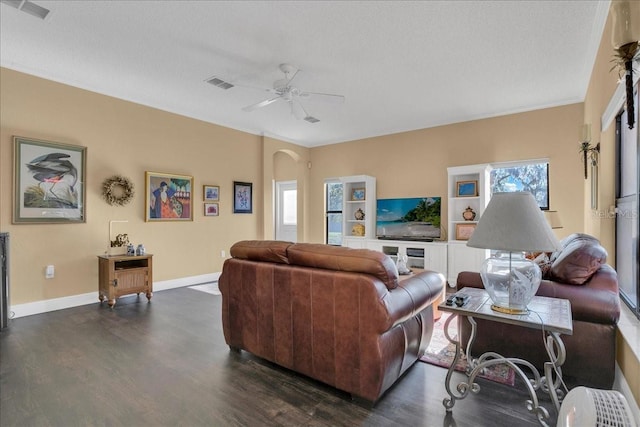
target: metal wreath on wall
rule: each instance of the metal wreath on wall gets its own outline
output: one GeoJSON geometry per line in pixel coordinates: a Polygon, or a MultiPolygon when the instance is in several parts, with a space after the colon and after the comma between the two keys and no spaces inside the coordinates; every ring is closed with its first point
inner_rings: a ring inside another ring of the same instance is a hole
{"type": "Polygon", "coordinates": [[[102,185],[103,190],[102,195],[106,202],[110,205],[123,206],[130,202],[135,193],[133,183],[127,178],[119,175],[115,175],[105,180],[102,185]]]}

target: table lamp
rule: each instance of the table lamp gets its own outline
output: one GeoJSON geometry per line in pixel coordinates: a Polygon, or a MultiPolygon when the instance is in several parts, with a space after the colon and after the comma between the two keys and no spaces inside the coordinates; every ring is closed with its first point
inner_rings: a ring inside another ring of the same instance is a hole
{"type": "Polygon", "coordinates": [[[536,293],[541,280],[541,271],[538,265],[524,257],[524,252],[547,252],[559,250],[559,243],[532,194],[528,192],[505,192],[493,194],[487,207],[481,217],[467,245],[471,247],[495,250],[494,255],[484,261],[480,272],[484,286],[493,302],[492,310],[510,314],[523,314],[528,312],[527,305],[536,293]]]}

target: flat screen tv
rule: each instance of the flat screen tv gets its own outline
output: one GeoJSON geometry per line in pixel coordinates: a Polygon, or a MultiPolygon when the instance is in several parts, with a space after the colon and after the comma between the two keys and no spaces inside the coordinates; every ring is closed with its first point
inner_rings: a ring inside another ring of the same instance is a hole
{"type": "Polygon", "coordinates": [[[398,240],[429,241],[441,238],[441,197],[423,197],[419,198],[377,199],[376,233],[377,239],[398,240]]]}

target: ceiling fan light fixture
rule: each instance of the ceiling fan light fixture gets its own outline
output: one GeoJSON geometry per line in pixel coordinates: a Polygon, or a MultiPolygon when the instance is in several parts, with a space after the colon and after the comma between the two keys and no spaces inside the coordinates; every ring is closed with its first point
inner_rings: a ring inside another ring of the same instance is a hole
{"type": "Polygon", "coordinates": [[[227,90],[233,87],[234,87],[234,85],[219,78],[215,77],[212,77],[204,81],[224,90],[227,90]]]}
{"type": "Polygon", "coordinates": [[[320,121],[320,120],[312,116],[308,116],[304,117],[304,120],[310,123],[316,123],[320,121]]]}

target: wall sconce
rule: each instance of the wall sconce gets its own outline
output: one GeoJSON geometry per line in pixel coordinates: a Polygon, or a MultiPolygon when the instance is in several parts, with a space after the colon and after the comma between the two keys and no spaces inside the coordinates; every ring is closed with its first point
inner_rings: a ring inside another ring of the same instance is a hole
{"type": "Polygon", "coordinates": [[[629,129],[633,129],[635,121],[634,108],[633,85],[633,66],[634,60],[640,60],[640,2],[636,1],[614,1],[612,4],[612,14],[613,20],[612,43],[616,53],[613,61],[619,69],[619,74],[625,73],[627,118],[629,129]]]}
{"type": "Polygon", "coordinates": [[[598,195],[598,165],[600,150],[600,143],[593,145],[590,144],[591,136],[591,124],[586,124],[582,126],[580,141],[580,152],[582,153],[584,166],[584,177],[586,180],[588,176],[587,165],[590,164],[591,168],[591,209],[597,209],[598,195]]]}
{"type": "Polygon", "coordinates": [[[600,142],[594,146],[590,145],[591,137],[591,126],[592,125],[588,124],[583,125],[581,130],[580,145],[580,149],[579,149],[583,156],[584,170],[584,177],[586,180],[588,176],[587,171],[587,165],[591,164],[592,168],[598,166],[598,159],[600,151],[600,142]]]}

